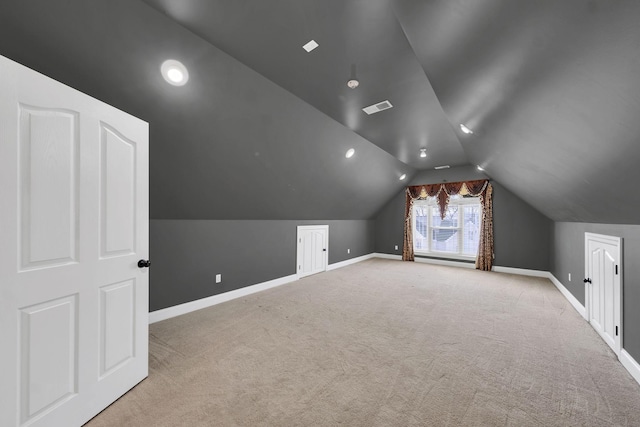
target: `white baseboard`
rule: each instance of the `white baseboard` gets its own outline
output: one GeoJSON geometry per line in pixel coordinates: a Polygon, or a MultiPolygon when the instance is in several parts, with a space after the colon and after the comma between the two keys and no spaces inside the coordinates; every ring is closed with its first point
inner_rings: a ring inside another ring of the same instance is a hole
{"type": "Polygon", "coordinates": [[[521,275],[527,276],[538,277],[543,277],[547,278],[550,272],[546,271],[537,270],[518,268],[498,266],[493,266],[492,271],[501,273],[505,273],[521,275]]]}
{"type": "Polygon", "coordinates": [[[626,350],[622,349],[620,353],[619,359],[622,364],[637,382],[640,384],[640,365],[626,350]]]}
{"type": "Polygon", "coordinates": [[[587,321],[586,309],[564,286],[551,272],[547,272],[547,276],[556,287],[570,303],[577,312],[587,321]]]}
{"type": "MultiPolygon", "coordinates": [[[[414,260],[415,262],[464,268],[475,269],[475,263],[451,260],[433,258],[429,258],[416,256],[414,260]]],[[[493,266],[492,271],[497,272],[539,277],[548,277],[549,272],[545,271],[509,267],[493,266]]],[[[373,256],[379,258],[401,260],[403,256],[383,253],[374,253],[373,256]]]]}
{"type": "Polygon", "coordinates": [[[402,255],[389,254],[383,253],[372,253],[373,257],[387,259],[398,260],[402,260],[402,255]]]}
{"type": "Polygon", "coordinates": [[[297,276],[295,274],[253,285],[216,295],[181,304],[163,309],[155,311],[149,313],[149,322],[150,324],[188,313],[238,298],[242,297],[268,289],[283,285],[297,280],[297,276]]]}
{"type": "Polygon", "coordinates": [[[431,264],[438,265],[450,266],[464,268],[475,268],[475,264],[466,262],[447,260],[431,258],[415,257],[414,260],[415,262],[431,264]]]}
{"type": "Polygon", "coordinates": [[[328,265],[327,270],[328,271],[334,270],[340,268],[356,263],[370,259],[375,257],[375,253],[371,253],[369,254],[353,258],[339,262],[328,265]]]}

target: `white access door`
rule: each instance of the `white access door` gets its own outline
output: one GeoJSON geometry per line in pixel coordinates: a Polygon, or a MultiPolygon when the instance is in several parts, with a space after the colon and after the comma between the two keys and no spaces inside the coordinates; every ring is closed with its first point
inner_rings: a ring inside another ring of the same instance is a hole
{"type": "Polygon", "coordinates": [[[318,225],[316,226],[298,226],[297,233],[297,274],[299,278],[325,271],[326,271],[328,262],[328,225],[318,225]]]}
{"type": "Polygon", "coordinates": [[[622,305],[621,294],[621,238],[590,233],[585,233],[585,250],[586,254],[585,263],[585,299],[588,321],[610,347],[619,355],[621,348],[622,325],[621,310],[622,305]]]}
{"type": "Polygon", "coordinates": [[[138,260],[148,256],[148,124],[9,60],[0,56],[0,426],[80,426],[144,378],[148,371],[148,271],[137,267],[138,260]]]}

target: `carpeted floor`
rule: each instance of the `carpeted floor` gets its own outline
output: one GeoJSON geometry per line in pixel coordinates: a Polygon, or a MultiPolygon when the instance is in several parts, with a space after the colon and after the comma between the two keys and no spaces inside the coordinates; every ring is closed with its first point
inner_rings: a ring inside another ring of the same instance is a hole
{"type": "Polygon", "coordinates": [[[640,388],[601,339],[547,279],[379,259],[373,259],[333,271],[316,275],[273,289],[151,325],[150,330],[150,376],[86,425],[92,426],[576,426],[640,426],[640,388]]]}

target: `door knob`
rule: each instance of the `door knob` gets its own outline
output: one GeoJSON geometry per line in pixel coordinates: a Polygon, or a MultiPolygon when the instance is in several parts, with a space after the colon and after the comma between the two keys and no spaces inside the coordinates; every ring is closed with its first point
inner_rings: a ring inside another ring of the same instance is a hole
{"type": "Polygon", "coordinates": [[[138,265],[139,268],[146,268],[150,267],[150,260],[141,260],[143,259],[139,260],[137,265],[138,265]]]}
{"type": "Polygon", "coordinates": [[[589,278],[587,278],[582,281],[585,283],[592,283],[591,279],[589,278]]]}

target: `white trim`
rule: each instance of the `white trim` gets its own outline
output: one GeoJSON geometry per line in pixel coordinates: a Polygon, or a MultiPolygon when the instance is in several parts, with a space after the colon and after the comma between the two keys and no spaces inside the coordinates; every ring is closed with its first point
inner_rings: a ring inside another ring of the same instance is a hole
{"type": "MultiPolygon", "coordinates": [[[[417,229],[416,224],[417,217],[414,210],[418,207],[426,207],[428,211],[427,220],[427,235],[431,234],[432,230],[454,230],[459,231],[457,239],[460,252],[454,254],[447,252],[434,250],[432,247],[432,241],[425,235],[427,248],[419,249],[415,248],[416,242],[415,234],[413,239],[414,249],[414,254],[419,255],[472,261],[471,260],[475,261],[476,255],[467,255],[462,252],[464,241],[466,225],[463,220],[464,209],[459,209],[457,212],[459,227],[455,227],[433,226],[433,209],[439,209],[438,202],[436,197],[429,197],[426,199],[412,199],[411,204],[411,210],[412,232],[416,233],[417,229]]],[[[476,206],[480,209],[480,196],[464,198],[460,196],[458,197],[452,197],[447,206],[476,206]]]]}
{"type": "Polygon", "coordinates": [[[371,253],[369,254],[349,259],[339,262],[328,265],[327,270],[328,271],[334,270],[340,268],[353,264],[370,259],[375,257],[376,253],[371,253]]]}
{"type": "Polygon", "coordinates": [[[578,313],[586,320],[588,320],[587,317],[586,309],[571,293],[552,273],[548,272],[548,277],[551,281],[562,294],[569,302],[578,313]]]}
{"type": "Polygon", "coordinates": [[[505,273],[521,275],[526,276],[539,277],[543,277],[548,278],[550,273],[547,271],[528,269],[509,267],[497,266],[493,266],[492,271],[500,273],[505,273]]]}
{"type": "Polygon", "coordinates": [[[154,323],[215,305],[262,291],[289,283],[297,280],[297,275],[291,275],[252,285],[235,290],[185,303],[155,311],[149,313],[149,324],[154,323]]]}
{"type": "Polygon", "coordinates": [[[619,359],[622,364],[637,382],[640,384],[640,365],[626,350],[622,349],[620,353],[619,359]]]}
{"type": "Polygon", "coordinates": [[[467,255],[455,254],[439,251],[430,251],[432,252],[421,250],[414,250],[414,254],[417,258],[417,256],[434,258],[438,258],[446,260],[473,261],[475,264],[476,257],[475,255],[469,256],[467,255]]]}
{"type": "Polygon", "coordinates": [[[374,257],[379,258],[395,260],[402,260],[402,256],[400,255],[391,254],[383,253],[377,253],[377,252],[372,254],[374,257]]]}
{"type": "Polygon", "coordinates": [[[450,266],[464,268],[475,268],[475,263],[471,263],[458,261],[447,260],[434,258],[430,258],[414,257],[415,262],[431,264],[440,265],[450,266]]]}

